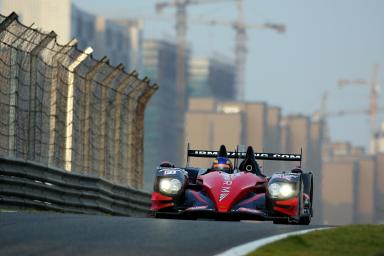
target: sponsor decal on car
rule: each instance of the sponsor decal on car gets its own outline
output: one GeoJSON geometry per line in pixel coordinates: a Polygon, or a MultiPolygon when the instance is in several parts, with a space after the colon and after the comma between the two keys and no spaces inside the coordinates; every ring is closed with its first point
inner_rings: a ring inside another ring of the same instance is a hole
{"type": "Polygon", "coordinates": [[[224,180],[221,188],[221,192],[219,198],[219,202],[220,202],[228,196],[230,192],[230,190],[232,183],[231,176],[230,174],[222,173],[223,177],[224,180]]]}
{"type": "Polygon", "coordinates": [[[285,179],[291,181],[295,180],[297,179],[299,175],[293,174],[276,174],[271,177],[273,178],[278,178],[285,179]]]}
{"type": "Polygon", "coordinates": [[[171,175],[176,174],[176,170],[172,169],[163,169],[164,175],[171,175]]]}
{"type": "MultiPolygon", "coordinates": [[[[300,161],[302,156],[300,155],[302,154],[289,154],[269,153],[253,153],[257,160],[258,159],[282,160],[293,161],[300,161]]],[[[219,151],[194,150],[189,150],[188,152],[188,156],[207,157],[215,157],[219,155],[219,151]]],[[[246,156],[246,152],[239,152],[233,151],[235,152],[227,152],[227,157],[232,158],[245,158],[246,156]]]]}

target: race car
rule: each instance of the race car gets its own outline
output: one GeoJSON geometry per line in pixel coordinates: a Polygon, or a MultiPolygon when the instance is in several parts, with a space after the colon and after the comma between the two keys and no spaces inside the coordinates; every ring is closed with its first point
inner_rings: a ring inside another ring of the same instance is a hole
{"type": "Polygon", "coordinates": [[[308,225],[313,215],[312,205],[313,193],[313,176],[311,172],[304,173],[301,167],[302,153],[298,154],[256,153],[250,145],[245,152],[227,152],[226,147],[222,144],[219,151],[195,150],[187,149],[187,166],[182,168],[176,167],[169,162],[163,162],[156,170],[156,175],[152,197],[151,217],[161,218],[200,219],[204,218],[220,220],[271,220],[276,224],[293,224],[308,225]],[[257,160],[300,161],[300,166],[291,170],[277,173],[267,178],[262,172],[257,160]],[[212,168],[203,168],[189,167],[189,157],[198,157],[213,158],[212,168]],[[233,166],[230,159],[240,162],[239,166],[233,166]]]}

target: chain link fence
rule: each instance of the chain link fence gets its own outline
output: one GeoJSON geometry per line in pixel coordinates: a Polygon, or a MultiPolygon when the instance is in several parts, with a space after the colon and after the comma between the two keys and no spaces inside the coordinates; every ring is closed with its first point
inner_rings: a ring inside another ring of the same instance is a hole
{"type": "Polygon", "coordinates": [[[137,72],[125,73],[123,65],[111,66],[106,57],[99,60],[92,57],[92,49],[88,48],[81,52],[76,46],[76,39],[64,45],[57,44],[55,32],[46,33],[19,23],[17,14],[13,13],[7,17],[0,16],[0,156],[28,160],[74,172],[102,177],[115,183],[131,186],[135,188],[143,188],[143,118],[146,105],[151,96],[156,92],[159,86],[150,84],[148,79],[139,79],[137,72]]]}

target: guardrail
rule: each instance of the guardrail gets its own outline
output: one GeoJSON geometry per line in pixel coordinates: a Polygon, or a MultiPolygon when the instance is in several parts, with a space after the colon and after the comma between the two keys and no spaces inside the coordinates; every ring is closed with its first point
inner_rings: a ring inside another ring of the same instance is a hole
{"type": "Polygon", "coordinates": [[[104,179],[93,176],[88,176],[66,171],[62,169],[48,167],[40,164],[24,160],[0,157],[0,207],[10,207],[20,209],[31,209],[46,210],[73,213],[98,214],[105,214],[127,216],[140,216],[144,215],[148,212],[150,205],[150,194],[145,192],[114,184],[104,179]]]}

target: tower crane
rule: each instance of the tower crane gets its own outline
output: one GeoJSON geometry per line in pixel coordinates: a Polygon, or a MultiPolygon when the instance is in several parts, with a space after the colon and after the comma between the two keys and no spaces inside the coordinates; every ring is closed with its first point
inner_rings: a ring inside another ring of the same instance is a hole
{"type": "Polygon", "coordinates": [[[236,77],[235,81],[236,95],[237,100],[243,101],[245,97],[245,73],[247,50],[247,29],[271,29],[276,31],[279,33],[285,33],[285,25],[281,24],[270,23],[258,24],[251,24],[244,22],[242,5],[241,0],[237,0],[237,4],[239,12],[238,20],[235,21],[215,20],[209,20],[199,19],[193,22],[213,26],[225,26],[233,28],[236,32],[235,37],[235,61],[236,77]]]}
{"type": "Polygon", "coordinates": [[[339,87],[343,87],[353,85],[357,85],[370,86],[369,110],[367,110],[370,117],[370,125],[371,145],[373,145],[373,151],[377,153],[377,146],[375,140],[375,135],[377,131],[378,108],[378,101],[380,94],[380,90],[381,84],[379,74],[380,65],[375,64],[373,70],[372,78],[370,81],[361,79],[355,80],[346,80],[348,79],[339,80],[339,87]]]}
{"type": "Polygon", "coordinates": [[[156,7],[156,12],[160,13],[164,9],[170,7],[176,8],[176,24],[177,52],[177,60],[176,87],[176,91],[179,96],[177,98],[177,106],[180,110],[184,110],[185,106],[186,77],[185,57],[186,43],[187,17],[187,7],[190,5],[196,5],[200,4],[221,2],[230,0],[175,0],[167,2],[158,2],[155,7],[156,7]]]}
{"type": "MultiPolygon", "coordinates": [[[[285,26],[281,24],[266,23],[262,24],[249,24],[245,23],[242,2],[242,0],[231,0],[236,1],[238,12],[238,19],[232,22],[228,21],[206,20],[199,19],[193,22],[196,23],[205,24],[213,26],[230,26],[236,31],[235,42],[235,65],[236,69],[235,74],[235,78],[236,98],[241,101],[244,100],[245,92],[245,70],[246,64],[247,46],[246,42],[247,38],[246,29],[273,29],[280,33],[285,32],[285,26]]],[[[156,4],[156,8],[157,12],[161,12],[164,8],[172,6],[177,8],[176,17],[176,26],[178,46],[177,77],[177,87],[180,92],[184,93],[185,87],[185,68],[183,64],[185,60],[186,32],[186,9],[187,5],[193,4],[208,3],[224,1],[225,0],[185,0],[183,1],[176,1],[169,3],[160,3],[156,4]]]]}

